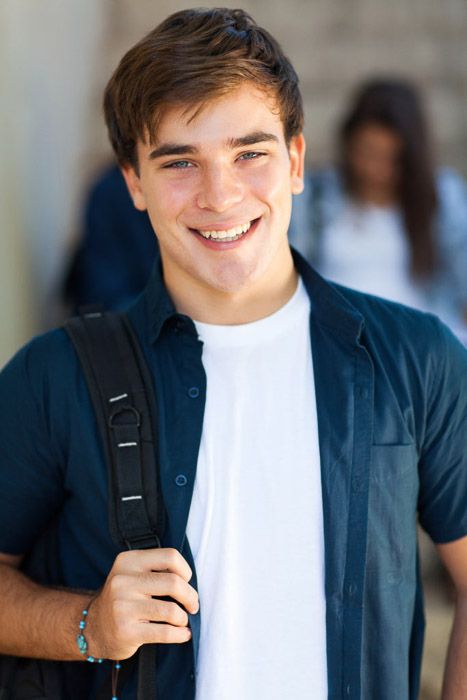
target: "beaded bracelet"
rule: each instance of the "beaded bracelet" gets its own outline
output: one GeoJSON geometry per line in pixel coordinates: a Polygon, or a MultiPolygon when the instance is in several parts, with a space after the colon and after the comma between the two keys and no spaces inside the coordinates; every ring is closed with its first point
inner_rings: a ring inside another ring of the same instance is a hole
{"type": "Polygon", "coordinates": [[[88,609],[91,603],[90,603],[87,608],[82,611],[82,618],[79,624],[79,632],[76,638],[79,651],[84,656],[86,656],[86,660],[91,663],[103,663],[104,659],[102,658],[96,658],[92,656],[87,654],[88,650],[88,644],[86,639],[84,635],[84,631],[86,627],[87,618],[88,614],[88,609]]]}
{"type": "MultiPolygon", "coordinates": [[[[84,635],[84,631],[86,627],[87,618],[90,606],[91,606],[92,600],[91,600],[87,607],[82,612],[82,617],[79,624],[79,632],[76,638],[79,650],[82,655],[86,656],[86,661],[100,664],[104,662],[104,658],[97,658],[87,654],[88,648],[87,640],[84,635]]],[[[119,661],[114,661],[112,672],[112,696],[111,700],[118,700],[117,693],[118,676],[121,665],[119,661]]]]}

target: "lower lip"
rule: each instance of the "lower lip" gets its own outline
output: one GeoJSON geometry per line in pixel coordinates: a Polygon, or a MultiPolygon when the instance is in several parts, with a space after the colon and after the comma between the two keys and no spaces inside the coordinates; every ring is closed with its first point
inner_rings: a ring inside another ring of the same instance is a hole
{"type": "Polygon", "coordinates": [[[251,237],[258,227],[261,217],[254,220],[251,225],[248,231],[237,239],[232,241],[227,241],[217,240],[210,238],[208,239],[204,237],[194,229],[189,229],[200,241],[203,245],[212,250],[220,251],[238,247],[238,246],[251,237]]]}

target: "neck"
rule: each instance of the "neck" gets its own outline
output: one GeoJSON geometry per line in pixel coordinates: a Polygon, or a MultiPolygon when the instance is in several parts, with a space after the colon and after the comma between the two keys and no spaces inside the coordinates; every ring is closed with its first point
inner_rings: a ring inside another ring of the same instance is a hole
{"type": "Polygon", "coordinates": [[[235,325],[253,322],[269,316],[286,304],[296,291],[298,280],[298,276],[294,268],[290,251],[286,266],[282,263],[279,275],[276,268],[269,270],[257,280],[250,284],[246,284],[239,290],[227,291],[211,287],[184,274],[179,269],[175,275],[164,269],[164,282],[177,310],[200,322],[221,325],[235,325]]]}

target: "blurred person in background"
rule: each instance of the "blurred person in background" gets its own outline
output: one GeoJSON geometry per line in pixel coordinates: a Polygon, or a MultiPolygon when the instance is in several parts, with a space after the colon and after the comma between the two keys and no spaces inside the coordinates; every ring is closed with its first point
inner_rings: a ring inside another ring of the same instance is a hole
{"type": "Polygon", "coordinates": [[[467,188],[462,178],[451,169],[434,169],[430,138],[420,99],[415,88],[408,82],[396,79],[372,79],[359,89],[340,126],[338,166],[308,173],[304,194],[295,201],[289,237],[291,241],[325,277],[347,286],[437,314],[460,336],[467,342],[467,188]]]}
{"type": "Polygon", "coordinates": [[[102,304],[105,308],[120,310],[129,305],[145,287],[155,260],[158,256],[158,244],[147,213],[138,211],[134,206],[120,170],[116,164],[106,168],[91,185],[86,195],[80,225],[80,233],[68,264],[61,294],[64,301],[75,313],[80,306],[102,304]]]}

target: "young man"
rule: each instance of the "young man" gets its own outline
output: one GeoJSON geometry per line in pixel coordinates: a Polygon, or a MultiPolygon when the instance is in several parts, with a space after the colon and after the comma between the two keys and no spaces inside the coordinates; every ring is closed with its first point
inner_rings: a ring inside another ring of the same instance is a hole
{"type": "MultiPolygon", "coordinates": [[[[7,365],[0,378],[1,521],[0,648],[4,654],[62,661],[63,678],[78,678],[80,668],[99,669],[106,664],[69,664],[84,658],[75,640],[84,608],[87,654],[104,659],[127,660],[145,643],[157,644],[157,697],[169,700],[225,700],[357,698],[388,700],[416,697],[423,635],[423,615],[416,542],[416,515],[435,541],[459,592],[447,667],[444,700],[459,700],[467,695],[467,451],[467,358],[464,349],[434,317],[326,283],[289,249],[287,235],[292,195],[301,191],[304,155],[301,100],[295,72],[274,39],[241,10],[185,10],[168,18],[124,57],[106,89],[105,108],[111,139],[136,208],[147,211],[158,235],[162,264],[129,314],[153,374],[159,404],[160,470],[167,522],[162,549],[119,552],[111,541],[107,520],[106,472],[83,374],[63,329],[33,340],[7,365]],[[31,581],[19,567],[45,529],[41,542],[55,547],[54,575],[44,582],[31,581]]],[[[118,697],[136,698],[131,679],[118,697]]],[[[76,696],[77,680],[67,686],[64,697],[76,696]]],[[[76,697],[95,697],[88,688],[76,697]]]]}

